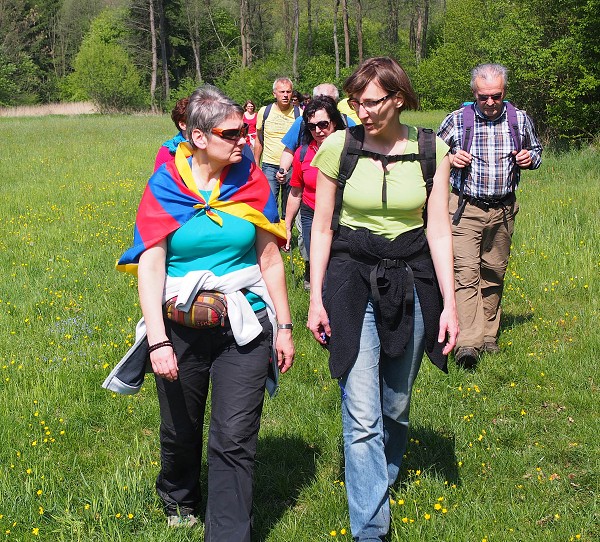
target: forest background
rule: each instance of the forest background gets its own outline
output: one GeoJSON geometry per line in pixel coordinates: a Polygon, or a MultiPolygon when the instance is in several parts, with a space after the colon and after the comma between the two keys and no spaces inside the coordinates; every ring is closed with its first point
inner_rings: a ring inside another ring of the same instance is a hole
{"type": "Polygon", "coordinates": [[[594,141],[599,135],[597,119],[600,112],[600,0],[327,0],[320,2],[313,0],[107,0],[0,0],[0,106],[28,105],[61,101],[92,100],[101,111],[170,110],[174,102],[204,82],[216,84],[236,100],[252,99],[259,105],[272,100],[271,85],[276,76],[290,75],[299,91],[308,92],[318,83],[329,81],[339,85],[364,58],[386,54],[396,57],[407,70],[420,97],[422,110],[452,110],[469,98],[470,69],[479,62],[503,62],[510,70],[508,98],[533,116],[544,141],[556,147],[594,141]]]}

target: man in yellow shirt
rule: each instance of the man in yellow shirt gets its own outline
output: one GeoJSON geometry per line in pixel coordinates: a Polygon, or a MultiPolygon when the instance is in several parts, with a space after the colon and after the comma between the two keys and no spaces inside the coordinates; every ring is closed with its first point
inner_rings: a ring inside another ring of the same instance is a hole
{"type": "Polygon", "coordinates": [[[257,137],[254,147],[254,155],[256,163],[261,165],[262,170],[267,178],[272,191],[277,201],[281,191],[281,217],[285,219],[285,212],[289,190],[289,180],[287,176],[282,184],[276,180],[276,175],[279,169],[279,163],[284,147],[281,140],[296,119],[301,113],[299,109],[291,104],[291,97],[293,89],[293,84],[289,78],[282,77],[275,80],[273,88],[274,103],[262,107],[257,113],[257,137]],[[269,108],[265,119],[265,110],[269,108]]]}

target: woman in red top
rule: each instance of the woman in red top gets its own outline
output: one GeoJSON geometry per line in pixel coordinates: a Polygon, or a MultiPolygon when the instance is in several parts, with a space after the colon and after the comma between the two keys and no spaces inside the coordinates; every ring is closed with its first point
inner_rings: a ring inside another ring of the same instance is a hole
{"type": "Polygon", "coordinates": [[[248,133],[246,139],[247,144],[251,147],[253,147],[256,136],[256,128],[257,118],[256,107],[252,100],[246,100],[243,107],[244,111],[243,118],[245,123],[248,124],[248,133]]]}
{"type": "MultiPolygon", "coordinates": [[[[300,217],[302,232],[307,254],[310,254],[310,237],[315,205],[316,181],[318,170],[310,164],[318,149],[327,136],[337,130],[345,128],[345,124],[334,100],[328,96],[321,95],[313,99],[305,108],[303,114],[304,129],[301,136],[303,144],[295,151],[292,165],[291,190],[288,198],[285,217],[287,235],[286,250],[290,249],[292,234],[292,229],[296,215],[300,210],[300,217]]],[[[305,265],[304,288],[309,289],[310,266],[307,260],[305,265]]]]}

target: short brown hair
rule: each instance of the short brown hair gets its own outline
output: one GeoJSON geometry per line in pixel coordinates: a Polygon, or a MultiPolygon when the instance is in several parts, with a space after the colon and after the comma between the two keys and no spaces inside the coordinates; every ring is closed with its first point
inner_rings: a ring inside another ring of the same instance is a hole
{"type": "Polygon", "coordinates": [[[171,118],[175,125],[177,130],[181,130],[179,123],[180,122],[186,123],[187,117],[187,108],[189,101],[189,97],[185,97],[180,99],[176,102],[175,106],[172,110],[171,114],[171,118]]]}
{"type": "Polygon", "coordinates": [[[344,83],[343,88],[347,95],[351,97],[362,92],[370,82],[374,81],[388,93],[400,94],[403,99],[403,103],[399,111],[407,109],[412,110],[416,110],[419,105],[419,101],[408,76],[400,65],[395,59],[388,57],[375,57],[365,60],[350,77],[344,83]]]}

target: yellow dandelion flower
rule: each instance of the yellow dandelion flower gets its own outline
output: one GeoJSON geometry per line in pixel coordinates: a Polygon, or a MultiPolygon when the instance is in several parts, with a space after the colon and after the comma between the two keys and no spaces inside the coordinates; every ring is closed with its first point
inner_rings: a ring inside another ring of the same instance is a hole
{"type": "Polygon", "coordinates": [[[398,505],[404,505],[405,503],[404,499],[400,499],[399,501],[398,499],[398,505]]]}
{"type": "Polygon", "coordinates": [[[407,517],[403,517],[402,520],[403,523],[408,523],[408,521],[409,521],[407,517]]]}
{"type": "Polygon", "coordinates": [[[43,515],[44,513],[44,509],[41,505],[39,508],[39,515],[43,515]]]}
{"type": "Polygon", "coordinates": [[[442,505],[438,503],[437,503],[434,505],[434,509],[439,511],[440,509],[441,511],[442,505]]]}
{"type": "Polygon", "coordinates": [[[39,527],[38,529],[37,527],[32,529],[32,533],[34,536],[38,536],[39,534],[39,527]]]}
{"type": "Polygon", "coordinates": [[[329,532],[330,536],[334,537],[337,536],[337,532],[334,530],[333,530],[329,532]]]}
{"type": "Polygon", "coordinates": [[[43,492],[40,488],[39,490],[37,490],[36,494],[38,495],[36,496],[40,496],[44,493],[43,492]]]}
{"type": "Polygon", "coordinates": [[[135,514],[129,513],[127,515],[128,519],[133,519],[134,515],[135,514]]]}
{"type": "Polygon", "coordinates": [[[340,534],[342,535],[345,535],[347,532],[345,528],[343,528],[340,530],[340,534]]]}
{"type": "Polygon", "coordinates": [[[425,513],[424,516],[425,520],[429,520],[431,517],[432,516],[428,513],[425,513]]]}

